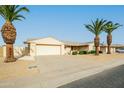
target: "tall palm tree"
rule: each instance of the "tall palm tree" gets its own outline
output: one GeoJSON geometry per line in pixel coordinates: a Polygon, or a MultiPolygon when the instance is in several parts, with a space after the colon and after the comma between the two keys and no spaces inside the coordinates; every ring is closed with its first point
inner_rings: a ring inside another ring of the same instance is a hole
{"type": "Polygon", "coordinates": [[[0,16],[2,16],[5,20],[5,24],[3,25],[1,30],[3,39],[6,44],[6,57],[5,62],[13,62],[17,59],[14,58],[13,45],[15,43],[16,37],[17,33],[16,35],[16,30],[12,22],[17,20],[21,20],[26,18],[24,16],[19,13],[23,11],[25,12],[29,12],[29,10],[25,7],[21,7],[18,5],[0,5],[0,16]]]}
{"type": "Polygon", "coordinates": [[[117,28],[121,26],[119,23],[115,23],[114,25],[114,23],[110,21],[111,22],[109,22],[105,25],[104,30],[107,34],[107,46],[108,44],[107,49],[108,49],[107,54],[111,54],[111,49],[110,49],[112,41],[112,32],[117,29],[117,28]]]}
{"type": "Polygon", "coordinates": [[[99,55],[99,46],[100,40],[99,36],[102,31],[103,33],[103,29],[107,22],[105,21],[107,20],[100,19],[100,21],[97,17],[96,21],[92,21],[92,24],[85,24],[85,27],[91,32],[95,35],[94,42],[94,44],[96,52],[96,53],[94,54],[99,55]]]}

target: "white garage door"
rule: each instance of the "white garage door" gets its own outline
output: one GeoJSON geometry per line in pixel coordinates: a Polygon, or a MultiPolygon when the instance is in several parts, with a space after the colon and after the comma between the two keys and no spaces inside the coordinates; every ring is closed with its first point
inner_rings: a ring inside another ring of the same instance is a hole
{"type": "Polygon", "coordinates": [[[61,53],[61,51],[60,46],[56,46],[46,45],[37,45],[36,50],[36,55],[60,55],[61,53]]]}

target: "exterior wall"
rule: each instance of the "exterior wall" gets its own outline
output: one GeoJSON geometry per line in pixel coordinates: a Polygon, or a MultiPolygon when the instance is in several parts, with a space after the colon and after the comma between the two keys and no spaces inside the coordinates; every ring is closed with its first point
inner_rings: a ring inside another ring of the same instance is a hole
{"type": "Polygon", "coordinates": [[[80,46],[79,45],[78,50],[82,50],[87,51],[95,50],[94,43],[89,43],[91,44],[80,46]]]}
{"type": "MultiPolygon", "coordinates": [[[[107,47],[105,45],[104,47],[100,47],[100,50],[104,52],[102,53],[107,53],[107,47]]],[[[115,47],[111,47],[111,53],[115,53],[116,52],[116,48],[115,47]]]]}
{"type": "Polygon", "coordinates": [[[6,57],[6,46],[5,45],[1,48],[3,48],[3,57],[6,57]]]}
{"type": "Polygon", "coordinates": [[[71,46],[65,46],[65,55],[67,55],[71,54],[71,46]]]}
{"type": "Polygon", "coordinates": [[[65,55],[66,51],[65,49],[65,45],[61,45],[61,51],[60,49],[61,55],[65,55]]]}
{"type": "Polygon", "coordinates": [[[28,49],[30,49],[29,54],[30,52],[30,56],[36,56],[36,44],[32,44],[34,43],[30,44],[30,48],[28,49]]]}
{"type": "Polygon", "coordinates": [[[83,46],[79,47],[79,52],[80,50],[85,51],[89,51],[89,46],[87,45],[88,46],[83,46]]]}
{"type": "Polygon", "coordinates": [[[78,46],[73,47],[73,50],[81,51],[79,50],[83,51],[87,51],[94,50],[94,45],[92,44],[90,45],[78,46]]]}
{"type": "MultiPolygon", "coordinates": [[[[16,57],[20,57],[24,55],[25,55],[25,48],[23,47],[14,46],[14,56],[16,57]]],[[[6,46],[4,46],[2,47],[3,51],[3,57],[6,57],[6,46]]]]}
{"type": "Polygon", "coordinates": [[[19,57],[24,56],[26,52],[25,53],[25,48],[23,47],[15,47],[14,49],[14,53],[15,57],[19,57]]]}
{"type": "Polygon", "coordinates": [[[89,44],[89,51],[94,50],[95,50],[94,43],[90,43],[92,44],[89,44]]]}
{"type": "Polygon", "coordinates": [[[105,47],[100,47],[100,51],[104,52],[102,53],[107,53],[107,48],[105,47]]]}
{"type": "Polygon", "coordinates": [[[4,48],[0,47],[0,57],[3,57],[3,49],[4,48]]]}
{"type": "Polygon", "coordinates": [[[116,48],[111,48],[111,53],[115,53],[116,52],[116,48]]]}

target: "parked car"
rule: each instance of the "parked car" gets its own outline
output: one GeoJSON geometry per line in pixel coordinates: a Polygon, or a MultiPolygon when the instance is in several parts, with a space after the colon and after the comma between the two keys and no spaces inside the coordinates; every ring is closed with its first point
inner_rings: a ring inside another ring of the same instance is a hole
{"type": "Polygon", "coordinates": [[[124,49],[117,49],[116,52],[119,53],[124,53],[124,49]]]}

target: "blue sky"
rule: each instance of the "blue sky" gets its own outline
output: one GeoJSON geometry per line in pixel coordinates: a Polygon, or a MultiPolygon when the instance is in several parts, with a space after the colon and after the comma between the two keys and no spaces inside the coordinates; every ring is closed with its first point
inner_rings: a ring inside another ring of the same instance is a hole
{"type": "MultiPolygon", "coordinates": [[[[82,42],[86,42],[93,41],[94,37],[95,36],[84,27],[84,24],[88,24],[91,23],[91,20],[96,20],[96,18],[101,18],[122,24],[123,26],[124,24],[124,15],[123,10],[124,12],[124,6],[88,6],[84,5],[80,6],[46,6],[40,5],[42,6],[37,6],[33,5],[35,6],[26,6],[29,8],[30,12],[28,13],[24,13],[24,15],[26,18],[25,20],[21,21],[16,21],[12,23],[15,25],[17,32],[17,39],[15,43],[15,45],[23,45],[23,42],[28,39],[31,38],[35,38],[51,36],[61,40],[72,41],[82,42]]],[[[113,43],[123,44],[124,42],[124,26],[122,27],[121,27],[112,33],[113,35],[113,43]]],[[[100,36],[101,40],[99,41],[107,43],[106,42],[106,33],[102,33],[100,36]]],[[[4,23],[4,21],[0,16],[0,29],[4,23]]],[[[0,45],[2,45],[4,44],[1,35],[0,38],[0,45]]]]}

